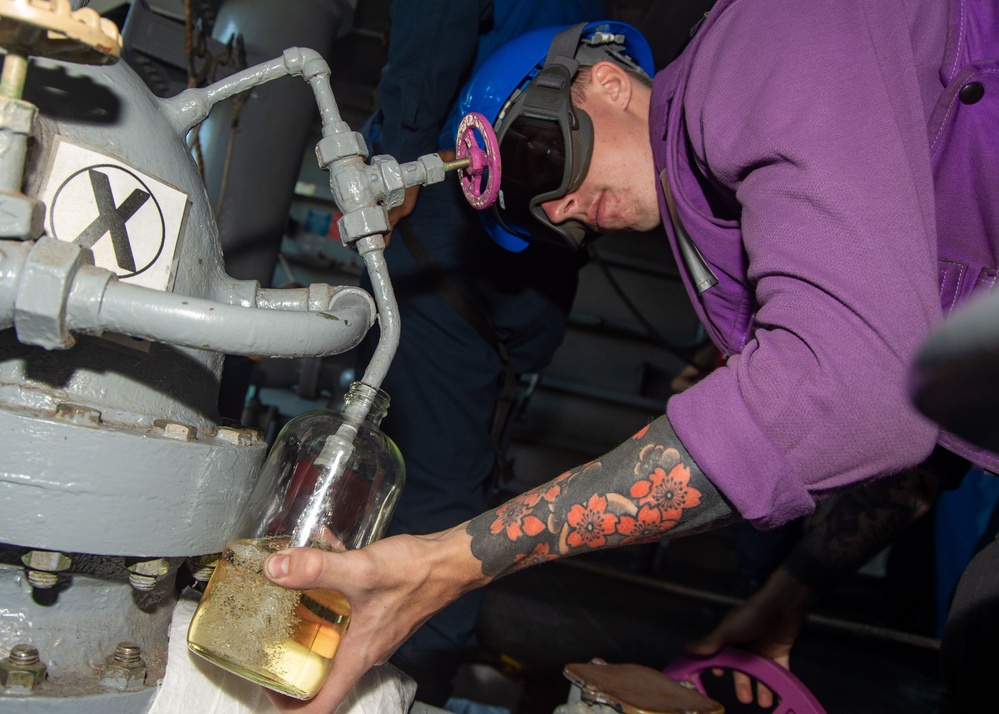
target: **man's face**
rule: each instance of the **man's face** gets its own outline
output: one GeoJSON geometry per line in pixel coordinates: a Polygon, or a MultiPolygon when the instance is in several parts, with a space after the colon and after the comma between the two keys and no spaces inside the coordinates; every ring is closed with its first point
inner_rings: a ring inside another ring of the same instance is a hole
{"type": "Polygon", "coordinates": [[[577,105],[591,116],[594,129],[594,145],[590,165],[585,179],[577,190],[561,198],[546,202],[542,206],[551,222],[557,224],[573,218],[584,223],[591,229],[601,233],[624,230],[647,231],[661,223],[656,187],[656,176],[648,132],[648,88],[633,82],[629,76],[614,64],[605,62],[594,66],[591,81],[584,101],[577,105]]]}

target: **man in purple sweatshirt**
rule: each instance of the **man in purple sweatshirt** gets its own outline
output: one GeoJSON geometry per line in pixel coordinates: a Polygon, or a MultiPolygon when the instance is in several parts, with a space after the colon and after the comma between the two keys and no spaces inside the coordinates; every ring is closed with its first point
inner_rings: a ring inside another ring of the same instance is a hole
{"type": "Polygon", "coordinates": [[[996,456],[969,448],[918,414],[907,399],[907,371],[919,345],[955,304],[993,284],[999,264],[999,174],[999,8],[986,0],[819,0],[719,0],[683,54],[649,83],[618,61],[603,61],[578,71],[573,58],[580,31],[556,34],[545,67],[496,121],[504,162],[504,199],[491,219],[530,240],[543,234],[573,246],[592,233],[651,229],[664,222],[694,306],[728,362],[698,384],[669,400],[667,410],[614,450],[453,529],[425,536],[398,536],[346,554],[297,549],[270,557],[267,576],[288,588],[334,588],[349,597],[354,615],[327,684],[315,701],[295,711],[330,711],[368,667],[385,660],[421,622],[463,593],[529,565],[592,550],[685,535],[743,518],[765,529],[808,514],[822,498],[919,465],[939,442],[989,469],[999,468],[996,456]],[[561,179],[530,192],[530,184],[545,176],[542,134],[563,147],[561,179]],[[543,134],[545,120],[563,130],[543,134]]]}

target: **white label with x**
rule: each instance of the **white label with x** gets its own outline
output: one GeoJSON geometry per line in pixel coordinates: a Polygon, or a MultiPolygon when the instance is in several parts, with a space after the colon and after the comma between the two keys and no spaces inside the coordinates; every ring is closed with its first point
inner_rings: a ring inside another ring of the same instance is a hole
{"type": "Polygon", "coordinates": [[[172,288],[177,247],[189,203],[187,194],[106,154],[57,138],[52,162],[39,197],[47,207],[46,231],[57,239],[82,245],[93,250],[96,265],[112,271],[123,281],[161,290],[172,288]]]}

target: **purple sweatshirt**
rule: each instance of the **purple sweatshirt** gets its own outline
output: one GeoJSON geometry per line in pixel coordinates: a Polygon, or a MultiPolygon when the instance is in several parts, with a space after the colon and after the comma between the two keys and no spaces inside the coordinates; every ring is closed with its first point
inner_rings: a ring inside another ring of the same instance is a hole
{"type": "Polygon", "coordinates": [[[720,0],[682,56],[655,77],[649,126],[660,183],[660,207],[674,251],[682,264],[662,182],[667,180],[679,220],[718,282],[700,294],[688,274],[685,281],[694,305],[714,341],[730,356],[725,366],[669,402],[666,409],[676,432],[698,465],[746,519],[765,529],[812,512],[816,501],[840,489],[920,463],[940,436],[938,428],[915,411],[907,396],[907,370],[917,349],[942,316],[942,307],[992,283],[998,263],[988,237],[999,239],[999,215],[967,218],[982,202],[964,198],[969,185],[985,177],[981,197],[995,209],[999,161],[999,64],[994,60],[976,67],[986,93],[978,108],[991,111],[991,132],[980,121],[974,147],[955,128],[955,115],[972,110],[956,97],[980,46],[996,49],[997,8],[992,0],[952,0],[953,12],[940,0],[720,0]],[[955,225],[978,250],[952,250],[957,268],[941,260],[955,225]],[[949,168],[932,154],[944,143],[967,143],[949,168]],[[964,162],[974,150],[981,152],[975,178],[964,162]],[[967,5],[990,6],[969,20],[967,5]]]}

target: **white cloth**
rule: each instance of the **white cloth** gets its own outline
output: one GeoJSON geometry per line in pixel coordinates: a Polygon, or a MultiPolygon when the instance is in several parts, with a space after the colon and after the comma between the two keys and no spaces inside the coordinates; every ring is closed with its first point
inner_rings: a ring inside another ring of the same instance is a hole
{"type": "MultiPolygon", "coordinates": [[[[275,714],[275,709],[261,687],[211,664],[190,651],[186,642],[187,630],[197,605],[193,600],[181,598],[175,608],[169,634],[168,659],[165,675],[158,692],[147,714],[187,714],[195,708],[205,714],[275,714]]],[[[372,669],[360,680],[339,710],[337,714],[404,714],[410,710],[415,694],[416,682],[391,665],[387,664],[372,669]]]]}

